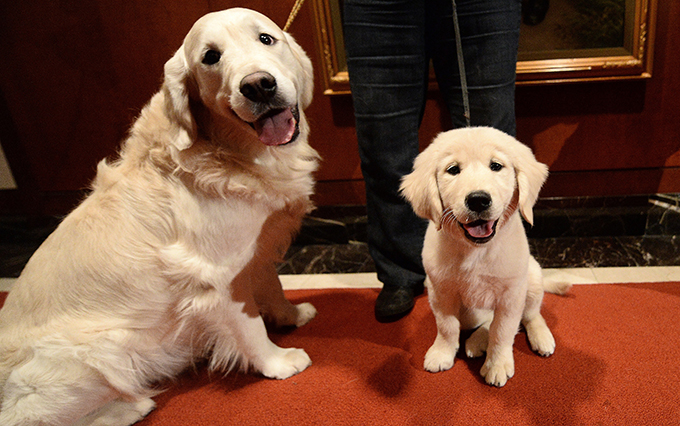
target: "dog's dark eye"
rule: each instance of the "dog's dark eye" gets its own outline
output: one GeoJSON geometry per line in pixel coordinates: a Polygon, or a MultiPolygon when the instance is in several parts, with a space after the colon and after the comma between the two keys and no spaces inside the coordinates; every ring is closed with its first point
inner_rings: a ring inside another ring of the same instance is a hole
{"type": "Polygon", "coordinates": [[[275,40],[271,35],[264,33],[259,35],[259,41],[265,45],[270,45],[274,44],[275,40]]]}
{"type": "Polygon", "coordinates": [[[500,163],[495,161],[492,161],[490,164],[490,169],[495,172],[498,172],[503,169],[504,166],[500,163]]]}
{"type": "Polygon", "coordinates": [[[221,55],[222,54],[218,51],[214,50],[211,49],[206,52],[202,60],[202,63],[208,65],[213,65],[220,61],[221,55]]]}
{"type": "Polygon", "coordinates": [[[460,174],[461,171],[459,166],[454,164],[454,165],[449,166],[446,170],[447,173],[452,175],[456,175],[460,174]]]}

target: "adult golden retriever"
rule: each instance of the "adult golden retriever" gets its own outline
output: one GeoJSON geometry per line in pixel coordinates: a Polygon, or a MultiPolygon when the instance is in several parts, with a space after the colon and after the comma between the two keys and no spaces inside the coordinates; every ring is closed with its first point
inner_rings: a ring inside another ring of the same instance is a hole
{"type": "Polygon", "coordinates": [[[428,297],[437,323],[438,333],[435,341],[425,356],[424,368],[432,373],[452,368],[458,350],[460,329],[477,329],[466,342],[466,355],[474,357],[487,353],[481,372],[487,383],[502,387],[514,373],[513,342],[521,321],[526,330],[532,349],[545,357],[551,355],[555,348],[555,341],[540,312],[544,290],[561,293],[567,290],[568,286],[556,283],[544,283],[540,267],[530,253],[520,214],[531,224],[533,220],[532,208],[548,173],[547,166],[536,161],[530,149],[512,137],[492,128],[479,127],[454,130],[440,134],[415,160],[413,171],[403,179],[401,190],[419,216],[430,219],[424,242],[423,261],[427,276],[428,297]]]}
{"type": "Polygon", "coordinates": [[[211,369],[251,368],[267,377],[283,379],[302,371],[312,362],[302,349],[282,349],[269,340],[262,316],[275,324],[301,326],[314,317],[317,310],[308,302],[295,306],[285,299],[275,267],[308,210],[314,184],[312,174],[318,163],[318,154],[307,144],[308,126],[303,111],[312,99],[312,65],[299,45],[265,16],[247,9],[231,9],[206,15],[195,23],[178,51],[166,64],[162,88],[142,111],[123,146],[118,161],[99,164],[91,195],[62,222],[32,257],[8,297],[0,315],[0,381],[2,425],[133,424],[155,407],[150,397],[157,382],[177,375],[199,357],[209,356],[211,369]]]}

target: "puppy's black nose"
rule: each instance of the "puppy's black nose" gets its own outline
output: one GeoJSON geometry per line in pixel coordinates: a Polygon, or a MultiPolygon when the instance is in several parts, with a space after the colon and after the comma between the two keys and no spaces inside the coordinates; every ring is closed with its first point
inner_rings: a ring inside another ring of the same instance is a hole
{"type": "Polygon", "coordinates": [[[487,210],[492,204],[492,200],[491,196],[488,192],[484,191],[473,191],[466,196],[465,203],[468,208],[472,211],[477,212],[481,212],[487,210]]]}
{"type": "Polygon", "coordinates": [[[239,91],[248,99],[255,102],[267,102],[271,100],[276,93],[277,86],[276,79],[271,74],[261,71],[246,75],[241,81],[239,91]]]}

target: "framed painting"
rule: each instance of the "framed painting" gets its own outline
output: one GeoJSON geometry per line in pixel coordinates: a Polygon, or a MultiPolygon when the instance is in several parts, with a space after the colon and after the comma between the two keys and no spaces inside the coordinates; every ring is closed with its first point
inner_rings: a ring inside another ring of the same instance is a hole
{"type": "MultiPolygon", "coordinates": [[[[550,84],[569,82],[631,79],[642,79],[651,77],[657,0],[549,0],[523,0],[523,10],[530,10],[534,3],[541,2],[548,7],[539,16],[525,17],[521,26],[517,68],[517,85],[550,84]]],[[[342,14],[343,0],[312,0],[315,22],[315,30],[321,59],[324,89],[326,94],[348,94],[350,90],[345,55],[342,27],[342,14]]]]}

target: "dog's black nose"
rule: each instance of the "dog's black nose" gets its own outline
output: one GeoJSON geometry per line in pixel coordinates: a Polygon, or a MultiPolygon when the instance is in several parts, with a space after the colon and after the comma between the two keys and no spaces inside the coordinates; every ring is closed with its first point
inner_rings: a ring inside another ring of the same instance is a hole
{"type": "Polygon", "coordinates": [[[492,204],[492,200],[491,196],[488,192],[484,191],[473,191],[466,196],[465,203],[468,208],[472,211],[477,212],[481,212],[487,210],[492,204]]]}
{"type": "Polygon", "coordinates": [[[246,75],[241,81],[239,91],[248,99],[255,102],[267,102],[271,100],[276,93],[277,86],[276,79],[271,74],[261,71],[246,75]]]}

